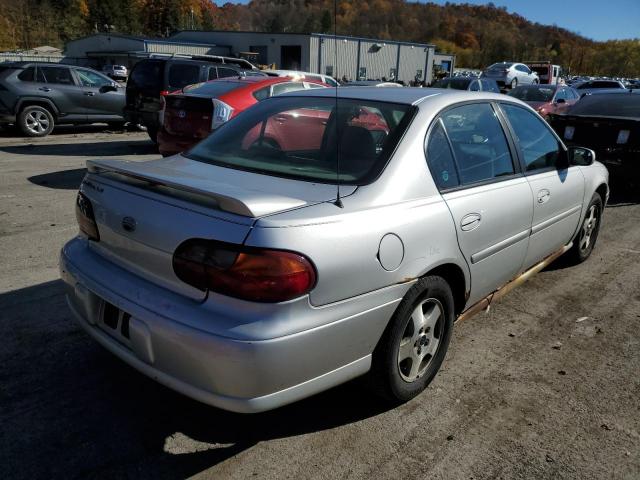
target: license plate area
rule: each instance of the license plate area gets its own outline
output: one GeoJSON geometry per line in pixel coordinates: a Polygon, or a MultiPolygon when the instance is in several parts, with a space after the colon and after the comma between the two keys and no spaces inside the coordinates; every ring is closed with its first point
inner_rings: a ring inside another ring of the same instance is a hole
{"type": "Polygon", "coordinates": [[[130,331],[129,327],[131,315],[119,309],[115,306],[104,300],[101,311],[100,320],[98,324],[101,329],[129,348],[131,347],[130,340],[130,331]]]}

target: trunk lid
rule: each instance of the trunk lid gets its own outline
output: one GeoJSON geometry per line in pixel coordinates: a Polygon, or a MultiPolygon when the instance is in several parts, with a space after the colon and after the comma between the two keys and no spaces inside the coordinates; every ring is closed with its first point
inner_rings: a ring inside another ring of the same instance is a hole
{"type": "Polygon", "coordinates": [[[204,138],[209,134],[211,130],[213,110],[212,98],[197,97],[173,94],[165,96],[164,128],[169,134],[190,137],[198,139],[204,138]]]}
{"type": "MultiPolygon", "coordinates": [[[[256,218],[335,199],[336,185],[314,184],[225,168],[202,163],[179,156],[146,162],[132,162],[108,160],[88,161],[89,172],[80,189],[92,201],[101,241],[90,242],[91,249],[117,265],[149,281],[196,300],[204,300],[206,293],[188,285],[178,279],[173,271],[172,260],[174,251],[184,241],[191,238],[207,238],[237,244],[243,244],[256,218]]],[[[341,187],[343,195],[352,194],[356,187],[341,187]]]]}

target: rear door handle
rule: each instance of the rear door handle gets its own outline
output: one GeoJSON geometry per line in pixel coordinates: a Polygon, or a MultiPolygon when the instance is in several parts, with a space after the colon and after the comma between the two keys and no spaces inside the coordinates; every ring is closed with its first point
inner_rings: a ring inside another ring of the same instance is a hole
{"type": "Polygon", "coordinates": [[[550,191],[546,189],[543,189],[538,192],[537,197],[537,203],[542,204],[548,201],[550,197],[550,191]]]}
{"type": "Polygon", "coordinates": [[[481,215],[478,213],[471,213],[466,215],[461,219],[460,223],[460,227],[462,231],[469,231],[473,230],[478,227],[481,221],[481,215]]]}
{"type": "Polygon", "coordinates": [[[51,91],[51,88],[47,87],[40,87],[39,89],[40,91],[49,92],[51,91]]]}

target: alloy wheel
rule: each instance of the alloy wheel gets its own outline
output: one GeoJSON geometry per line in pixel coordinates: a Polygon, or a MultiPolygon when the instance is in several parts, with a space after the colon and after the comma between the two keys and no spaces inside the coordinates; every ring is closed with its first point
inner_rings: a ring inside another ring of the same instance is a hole
{"type": "Polygon", "coordinates": [[[27,129],[31,132],[35,134],[41,134],[45,132],[49,127],[50,122],[48,117],[43,111],[35,110],[28,113],[25,118],[25,122],[27,129]]]}
{"type": "Polygon", "coordinates": [[[598,224],[598,215],[599,213],[597,205],[591,205],[587,213],[583,222],[579,238],[579,247],[582,252],[587,251],[592,245],[592,240],[596,229],[598,224]]]}
{"type": "Polygon", "coordinates": [[[432,297],[420,302],[413,311],[408,321],[399,345],[397,359],[398,368],[401,378],[407,382],[414,382],[422,376],[433,359],[436,355],[443,334],[444,320],[444,309],[441,303],[432,297]]]}

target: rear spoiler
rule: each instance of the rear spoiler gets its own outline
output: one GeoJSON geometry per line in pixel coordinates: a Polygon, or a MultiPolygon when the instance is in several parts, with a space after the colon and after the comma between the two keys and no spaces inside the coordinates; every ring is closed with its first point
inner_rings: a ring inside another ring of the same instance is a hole
{"type": "Polygon", "coordinates": [[[280,210],[290,209],[302,206],[307,203],[303,200],[246,189],[242,189],[210,179],[180,174],[177,170],[173,170],[154,165],[156,161],[142,162],[134,162],[114,160],[96,160],[87,160],[88,173],[140,188],[176,198],[192,203],[246,217],[256,218],[271,212],[275,206],[280,210]]]}

